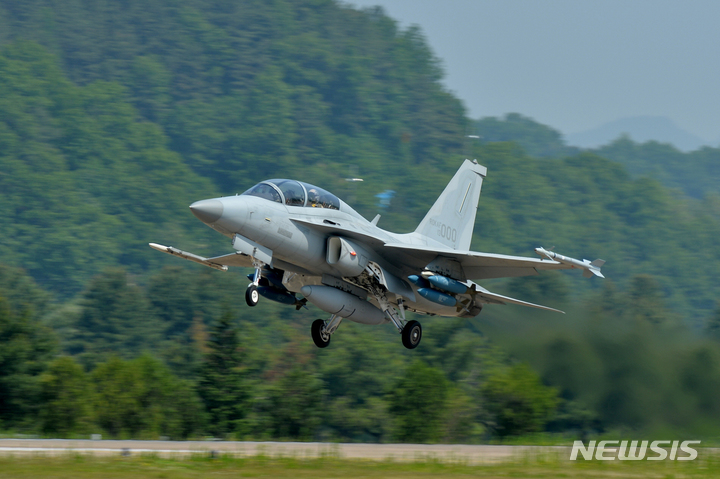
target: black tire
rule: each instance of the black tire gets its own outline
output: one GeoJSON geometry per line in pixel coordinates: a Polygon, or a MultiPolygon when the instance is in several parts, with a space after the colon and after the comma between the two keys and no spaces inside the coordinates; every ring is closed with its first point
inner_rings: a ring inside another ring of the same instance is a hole
{"type": "Polygon", "coordinates": [[[247,289],[245,295],[246,302],[248,306],[253,307],[257,305],[259,300],[259,294],[257,288],[254,284],[250,284],[247,289]]]}
{"type": "Polygon", "coordinates": [[[322,329],[325,325],[325,321],[321,319],[316,319],[312,324],[311,328],[311,332],[312,338],[315,344],[319,348],[324,348],[328,346],[331,338],[328,334],[326,337],[328,339],[324,339],[322,333],[322,329]]]}
{"type": "Polygon", "coordinates": [[[417,321],[413,320],[408,322],[405,326],[402,331],[402,341],[404,346],[408,349],[412,349],[416,348],[419,344],[421,340],[422,334],[422,329],[420,323],[417,321]]]}

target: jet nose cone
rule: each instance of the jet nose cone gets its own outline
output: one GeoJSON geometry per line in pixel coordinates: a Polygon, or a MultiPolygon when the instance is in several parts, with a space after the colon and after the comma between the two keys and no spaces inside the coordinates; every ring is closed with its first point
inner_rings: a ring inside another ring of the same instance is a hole
{"type": "Polygon", "coordinates": [[[224,206],[222,202],[217,200],[201,200],[190,205],[191,212],[204,223],[209,224],[216,222],[222,215],[224,210],[224,206]]]}

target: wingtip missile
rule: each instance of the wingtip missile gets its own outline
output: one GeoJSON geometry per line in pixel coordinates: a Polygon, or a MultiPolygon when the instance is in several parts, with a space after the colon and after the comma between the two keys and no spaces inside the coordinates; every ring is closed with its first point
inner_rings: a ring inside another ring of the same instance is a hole
{"type": "Polygon", "coordinates": [[[162,252],[169,253],[169,250],[167,246],[162,245],[154,243],[149,243],[149,246],[154,249],[162,252]]]}
{"type": "Polygon", "coordinates": [[[212,262],[207,258],[174,248],[154,243],[149,243],[149,246],[154,249],[165,253],[180,257],[184,259],[192,261],[199,264],[202,264],[211,268],[223,271],[227,271],[228,267],[225,265],[212,262]]]}
{"type": "Polygon", "coordinates": [[[558,254],[552,251],[547,250],[541,247],[535,248],[535,252],[542,257],[568,265],[572,268],[577,268],[584,269],[583,276],[589,278],[593,276],[604,277],[600,270],[605,263],[605,261],[601,259],[597,259],[592,262],[586,259],[580,260],[558,254]]]}

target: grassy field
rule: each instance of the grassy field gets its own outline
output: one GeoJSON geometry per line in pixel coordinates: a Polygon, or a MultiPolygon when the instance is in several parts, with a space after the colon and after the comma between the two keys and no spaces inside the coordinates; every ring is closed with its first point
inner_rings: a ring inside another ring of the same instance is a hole
{"type": "Polygon", "coordinates": [[[105,479],[128,478],[136,479],[234,478],[306,478],[310,479],[337,478],[448,478],[459,477],[504,478],[712,478],[720,477],[720,462],[716,459],[687,462],[666,461],[654,462],[588,462],[582,461],[574,462],[550,458],[542,460],[532,459],[510,463],[477,466],[428,460],[414,462],[366,461],[332,458],[310,459],[257,457],[247,458],[219,457],[214,459],[200,456],[182,459],[166,459],[155,456],[106,457],[69,454],[60,457],[32,456],[0,457],[0,478],[101,478],[105,479]]]}

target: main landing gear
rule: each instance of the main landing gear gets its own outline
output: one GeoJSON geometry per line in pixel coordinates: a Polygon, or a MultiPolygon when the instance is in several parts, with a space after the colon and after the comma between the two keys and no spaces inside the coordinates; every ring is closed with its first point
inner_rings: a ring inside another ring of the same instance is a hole
{"type": "MultiPolygon", "coordinates": [[[[321,319],[315,320],[311,326],[311,334],[313,341],[318,348],[326,348],[329,344],[331,339],[331,335],[336,331],[343,318],[334,314],[327,322],[321,319]]],[[[400,331],[403,345],[408,349],[415,349],[420,343],[422,336],[422,328],[419,322],[415,320],[406,322],[400,331]]]]}
{"type": "Polygon", "coordinates": [[[415,320],[411,320],[405,324],[401,332],[402,340],[403,345],[408,349],[412,349],[416,348],[419,344],[422,336],[422,328],[419,322],[415,320]]]}
{"type": "Polygon", "coordinates": [[[404,321],[405,317],[404,305],[401,299],[397,302],[401,316],[401,318],[388,302],[384,294],[380,294],[376,296],[386,316],[395,326],[401,334],[403,345],[408,349],[415,349],[420,343],[422,335],[422,328],[419,322],[415,320],[404,321]]]}
{"type": "Polygon", "coordinates": [[[331,336],[336,330],[343,318],[334,314],[327,322],[321,319],[318,319],[313,322],[311,328],[311,334],[315,345],[319,348],[324,348],[328,346],[330,342],[331,336]]]}

